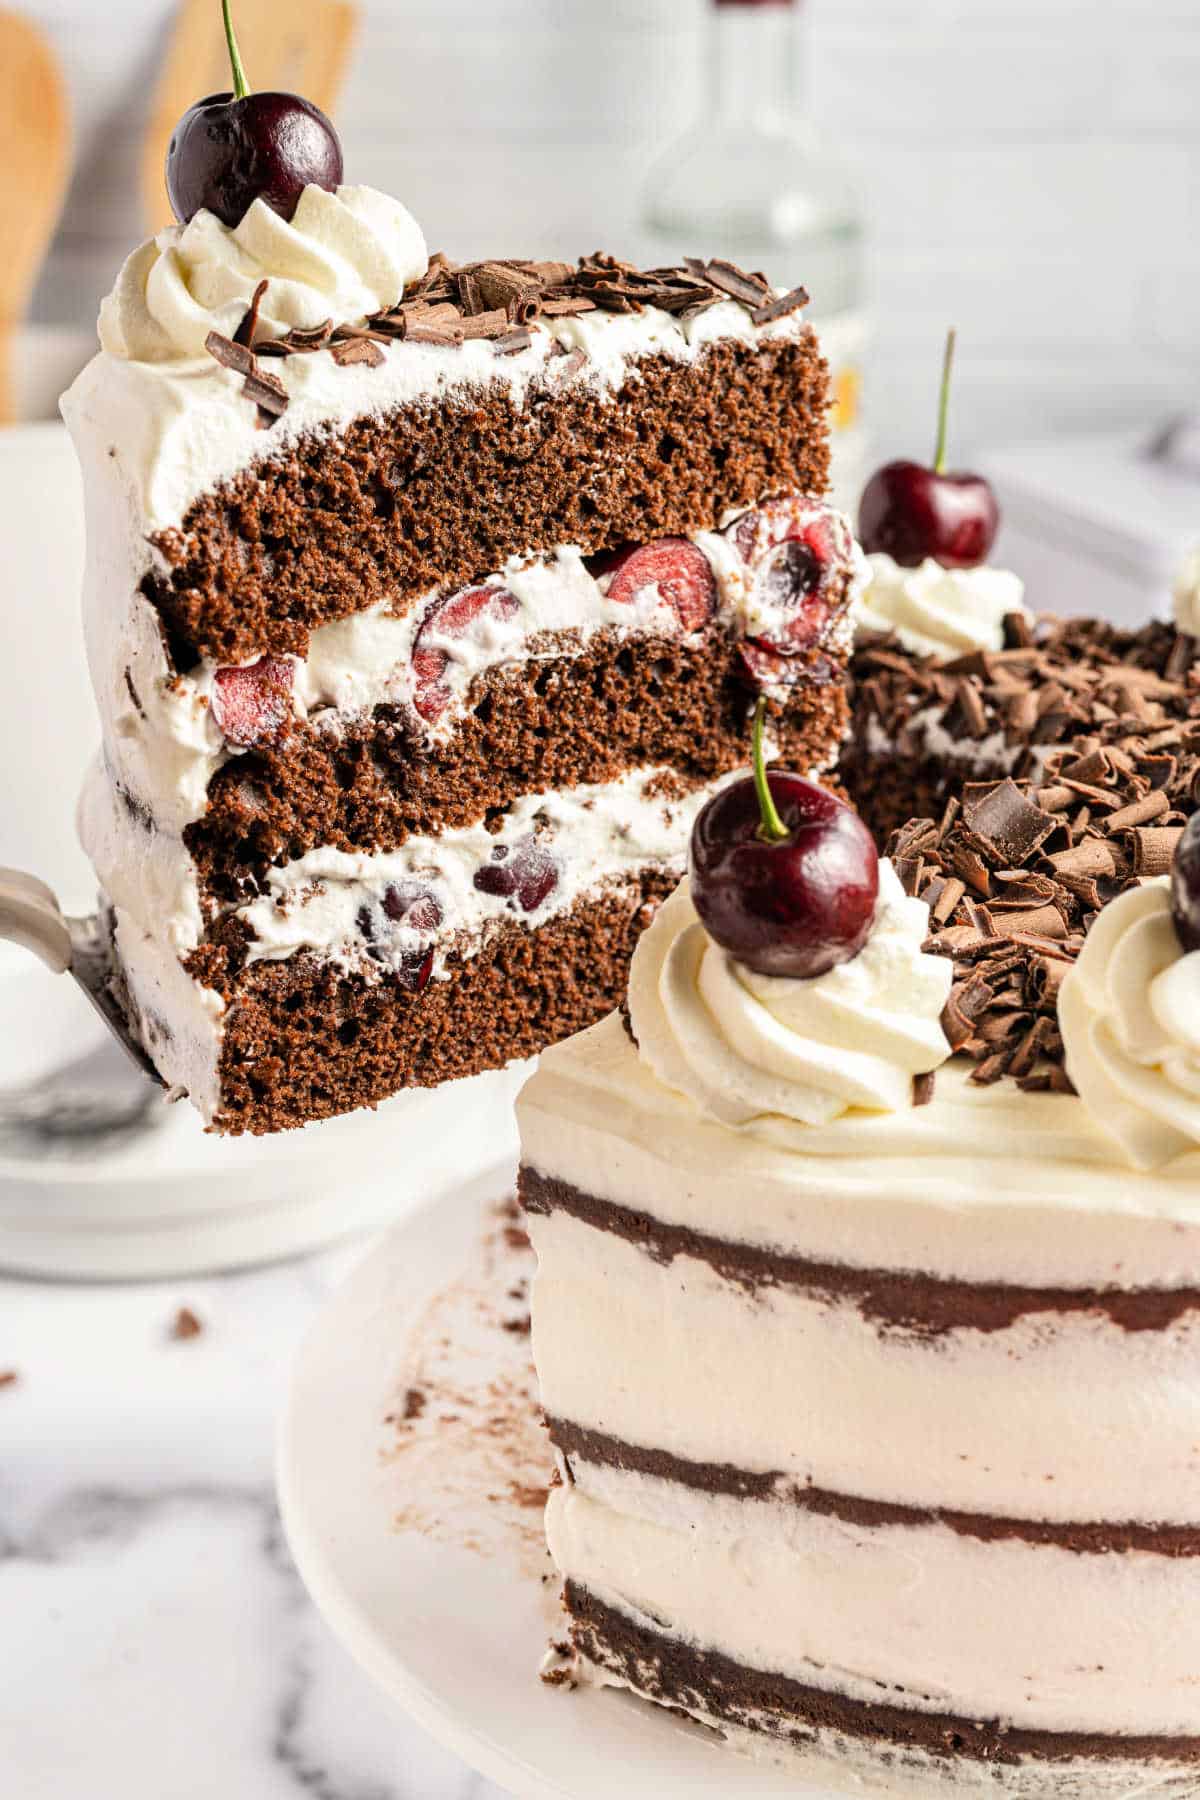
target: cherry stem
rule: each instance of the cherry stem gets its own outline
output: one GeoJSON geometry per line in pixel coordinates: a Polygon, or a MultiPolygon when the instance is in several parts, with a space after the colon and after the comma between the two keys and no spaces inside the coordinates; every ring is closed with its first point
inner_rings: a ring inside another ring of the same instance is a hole
{"type": "Polygon", "coordinates": [[[233,78],[234,98],[239,100],[245,98],[251,91],[248,84],[242,62],[232,21],[230,0],[222,0],[222,8],[224,27],[233,78]]]}
{"type": "Polygon", "coordinates": [[[779,815],[772,796],[767,777],[764,748],[764,731],[766,702],[765,697],[759,696],[753,726],[753,776],[760,809],[761,821],[759,836],[768,843],[777,843],[786,840],[789,834],[779,815]]]}
{"type": "Polygon", "coordinates": [[[952,328],[948,331],[945,348],[939,400],[938,433],[933,468],[939,475],[944,471],[946,450],[948,406],[951,376],[956,340],[956,331],[952,328]]]}

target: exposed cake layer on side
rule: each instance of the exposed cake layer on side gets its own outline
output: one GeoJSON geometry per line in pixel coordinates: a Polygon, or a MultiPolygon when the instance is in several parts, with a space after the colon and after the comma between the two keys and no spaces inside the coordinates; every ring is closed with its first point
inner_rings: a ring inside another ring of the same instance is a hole
{"type": "Polygon", "coordinates": [[[915,1713],[886,1695],[861,1704],[667,1635],[659,1625],[572,1583],[566,1590],[580,1679],[627,1688],[645,1698],[691,1715],[758,1760],[785,1763],[808,1779],[867,1793],[926,1798],[932,1793],[1013,1795],[1023,1800],[1133,1800],[1133,1796],[1184,1797],[1197,1793],[1200,1740],[1159,1735],[1037,1732],[939,1711],[915,1713]]]}
{"type": "MultiPolygon", "coordinates": [[[[867,1781],[902,1767],[914,1789],[981,1780],[1016,1795],[1187,1792],[1200,1752],[1194,1612],[1200,1573],[1200,1411],[1200,1158],[1184,1154],[1142,1180],[1115,1163],[1111,1141],[1074,1095],[975,1084],[963,1060],[939,1070],[931,1102],[891,1113],[852,1109],[822,1126],[765,1114],[730,1130],[655,1077],[619,1017],[548,1051],[521,1097],[522,1192],[540,1265],[533,1295],[533,1347],[561,1476],[547,1515],[582,1679],[619,1682],[729,1732],[742,1746],[827,1760],[867,1781]]],[[[639,949],[630,996],[634,1030],[648,1031],[688,914],[674,898],[639,949]]]]}
{"type": "Polygon", "coordinates": [[[910,818],[940,814],[946,802],[968,782],[1012,777],[1039,784],[1052,757],[1084,739],[1135,758],[1157,751],[1156,735],[1168,731],[1173,749],[1180,730],[1200,721],[1200,681],[1195,672],[1196,641],[1158,622],[1131,634],[1097,621],[1044,619],[1032,628],[1016,616],[1009,621],[1008,647],[998,651],[978,650],[948,659],[913,654],[894,637],[867,636],[852,659],[854,729],[843,755],[840,776],[881,844],[910,818]]]}

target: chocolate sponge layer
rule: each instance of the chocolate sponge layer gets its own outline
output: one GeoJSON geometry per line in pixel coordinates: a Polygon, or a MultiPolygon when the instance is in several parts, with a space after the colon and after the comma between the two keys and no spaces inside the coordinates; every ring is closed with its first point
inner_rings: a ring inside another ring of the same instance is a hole
{"type": "Polygon", "coordinates": [[[814,335],[809,330],[800,340],[747,344],[718,340],[691,364],[656,355],[637,362],[617,396],[603,397],[589,385],[555,385],[553,365],[519,408],[502,386],[477,390],[465,401],[408,407],[355,421],[337,436],[316,432],[195,501],[179,527],[154,536],[167,568],[147,577],[144,590],[160,612],[175,664],[183,671],[205,653],[222,662],[244,661],[263,651],[303,655],[312,629],[384,601],[397,608],[435,587],[463,585],[515,555],[568,542],[589,552],[709,527],[726,512],[783,493],[823,494],[828,478],[828,376],[814,335]]]}

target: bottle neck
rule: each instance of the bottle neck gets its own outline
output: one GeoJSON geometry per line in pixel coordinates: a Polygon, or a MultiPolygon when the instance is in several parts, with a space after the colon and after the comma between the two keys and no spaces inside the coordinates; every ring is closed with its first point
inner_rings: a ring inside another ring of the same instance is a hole
{"type": "Polygon", "coordinates": [[[750,0],[715,0],[710,12],[708,39],[708,96],[712,115],[725,124],[745,123],[760,126],[786,117],[795,110],[798,82],[795,12],[791,0],[750,0]]]}

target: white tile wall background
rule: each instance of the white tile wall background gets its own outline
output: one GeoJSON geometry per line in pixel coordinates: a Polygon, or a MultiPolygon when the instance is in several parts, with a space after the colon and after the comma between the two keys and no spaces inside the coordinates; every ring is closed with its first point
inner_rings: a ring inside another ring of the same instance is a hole
{"type": "MultiPolygon", "coordinates": [[[[963,340],[956,416],[962,446],[1145,420],[1200,402],[1200,0],[808,0],[805,45],[811,111],[856,157],[870,214],[876,342],[870,400],[880,443],[924,451],[941,333],[954,320],[963,340]]],[[[680,128],[697,101],[702,0],[365,0],[363,27],[339,119],[353,176],[394,190],[413,207],[435,243],[456,254],[577,250],[630,243],[637,185],[648,155],[680,128]]],[[[79,143],[77,172],[56,249],[36,301],[40,318],[78,321],[90,315],[124,249],[141,229],[134,197],[138,128],[171,7],[159,0],[26,0],[52,32],[70,73],[79,143]]]]}

